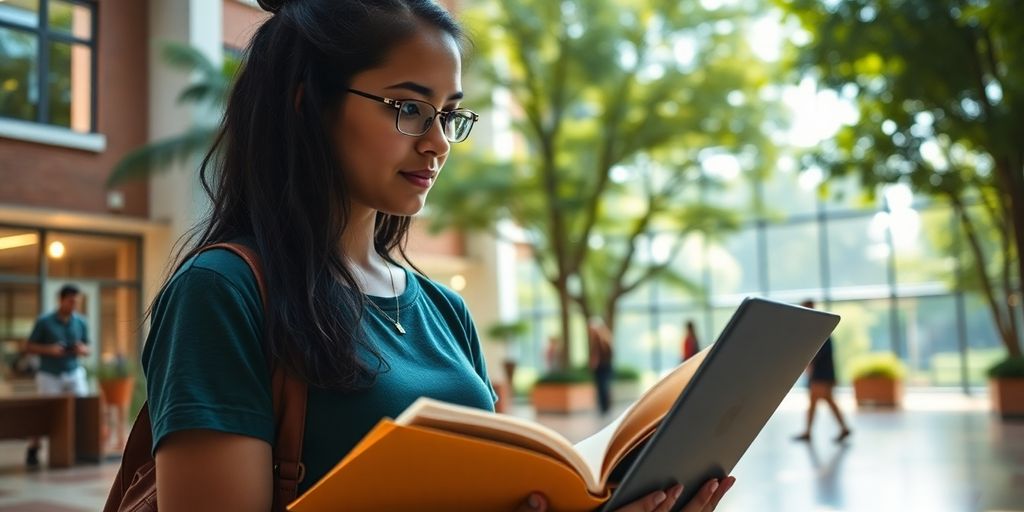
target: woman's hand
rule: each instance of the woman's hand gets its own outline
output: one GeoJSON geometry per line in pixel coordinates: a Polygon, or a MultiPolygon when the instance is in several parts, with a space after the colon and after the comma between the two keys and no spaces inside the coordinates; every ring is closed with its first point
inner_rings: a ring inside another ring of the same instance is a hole
{"type": "MultiPolygon", "coordinates": [[[[735,478],[730,476],[725,478],[720,481],[713,479],[707,482],[688,504],[683,508],[681,512],[710,512],[714,510],[724,495],[735,483],[735,478]]],[[[680,484],[663,491],[656,491],[616,511],[617,512],[669,512],[682,492],[684,486],[680,484]]],[[[532,493],[515,512],[548,511],[547,499],[540,493],[532,493]]]]}

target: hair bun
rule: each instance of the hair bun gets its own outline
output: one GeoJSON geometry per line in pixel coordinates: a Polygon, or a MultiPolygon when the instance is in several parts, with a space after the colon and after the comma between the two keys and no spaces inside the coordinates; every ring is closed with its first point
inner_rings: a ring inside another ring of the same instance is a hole
{"type": "Polygon", "coordinates": [[[277,13],[288,0],[257,0],[258,5],[264,10],[271,13],[277,13]]]}

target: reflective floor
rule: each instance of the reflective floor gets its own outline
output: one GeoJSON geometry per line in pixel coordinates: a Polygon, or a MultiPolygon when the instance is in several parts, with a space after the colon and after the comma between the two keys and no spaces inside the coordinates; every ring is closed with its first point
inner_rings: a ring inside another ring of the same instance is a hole
{"type": "MultiPolygon", "coordinates": [[[[855,433],[844,445],[832,441],[838,430],[831,415],[820,407],[811,444],[790,440],[802,428],[806,395],[796,390],[785,401],[733,472],[739,482],[719,506],[718,512],[939,511],[1024,512],[1024,421],[1004,423],[989,414],[983,392],[971,399],[958,392],[911,392],[902,411],[857,411],[850,396],[839,392],[839,402],[855,433]]],[[[0,512],[66,512],[95,511],[101,508],[117,462],[27,473],[22,467],[25,442],[3,440],[0,444],[0,512]]],[[[603,425],[603,419],[593,414],[536,416],[527,406],[517,406],[513,414],[535,419],[563,433],[571,440],[579,440],[603,425]]]]}

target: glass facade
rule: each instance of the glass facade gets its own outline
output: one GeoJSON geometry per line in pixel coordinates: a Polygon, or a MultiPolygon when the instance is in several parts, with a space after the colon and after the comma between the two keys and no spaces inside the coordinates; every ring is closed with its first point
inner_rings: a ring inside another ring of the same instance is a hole
{"type": "Polygon", "coordinates": [[[0,226],[0,359],[3,365],[0,375],[10,374],[17,379],[21,344],[27,340],[36,319],[55,308],[57,292],[65,284],[75,284],[81,291],[78,313],[85,316],[94,353],[83,364],[95,366],[98,361],[121,356],[137,361],[141,332],[140,328],[142,316],[140,262],[141,240],[136,237],[0,226]]]}
{"type": "MultiPolygon", "coordinates": [[[[701,288],[697,293],[662,282],[642,287],[620,303],[615,329],[616,364],[658,373],[678,363],[685,321],[695,322],[701,347],[713,341],[744,296],[762,296],[794,304],[808,298],[844,317],[833,336],[837,373],[841,384],[849,383],[852,363],[864,353],[885,351],[897,354],[907,366],[906,385],[964,387],[984,385],[986,368],[1006,355],[989,309],[980,294],[959,284],[974,278],[973,262],[961,261],[949,248],[961,243],[962,231],[950,208],[917,201],[902,187],[889,188],[876,195],[864,194],[855,180],[844,179],[822,184],[784,168],[762,183],[750,183],[742,177],[714,181],[705,195],[748,214],[741,227],[735,232],[690,236],[672,262],[673,272],[701,288]],[[765,206],[750,209],[747,201],[765,206]]],[[[544,281],[528,256],[519,257],[520,312],[535,321],[533,339],[539,340],[558,332],[556,303],[550,285],[544,281]]],[[[575,336],[573,353],[585,353],[585,339],[575,336]]],[[[541,346],[535,342],[527,350],[541,346]]]]}

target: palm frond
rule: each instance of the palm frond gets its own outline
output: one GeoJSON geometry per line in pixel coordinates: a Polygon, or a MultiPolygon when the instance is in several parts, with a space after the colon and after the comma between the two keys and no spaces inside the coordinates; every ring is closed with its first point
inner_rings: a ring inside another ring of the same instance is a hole
{"type": "Polygon", "coordinates": [[[224,105],[230,84],[223,80],[213,82],[206,81],[193,83],[186,87],[179,95],[177,99],[179,104],[191,103],[200,104],[206,104],[221,107],[224,105]]]}
{"type": "Polygon", "coordinates": [[[130,152],[118,163],[109,176],[107,182],[107,187],[113,187],[132,180],[143,178],[153,173],[166,169],[172,164],[201,155],[211,146],[217,131],[217,127],[195,127],[182,134],[153,142],[130,152]]]}
{"type": "Polygon", "coordinates": [[[162,58],[169,65],[175,68],[190,71],[197,71],[204,76],[212,76],[221,74],[221,70],[217,68],[209,58],[197,49],[188,45],[176,42],[168,42],[163,45],[162,52],[162,58]]]}

